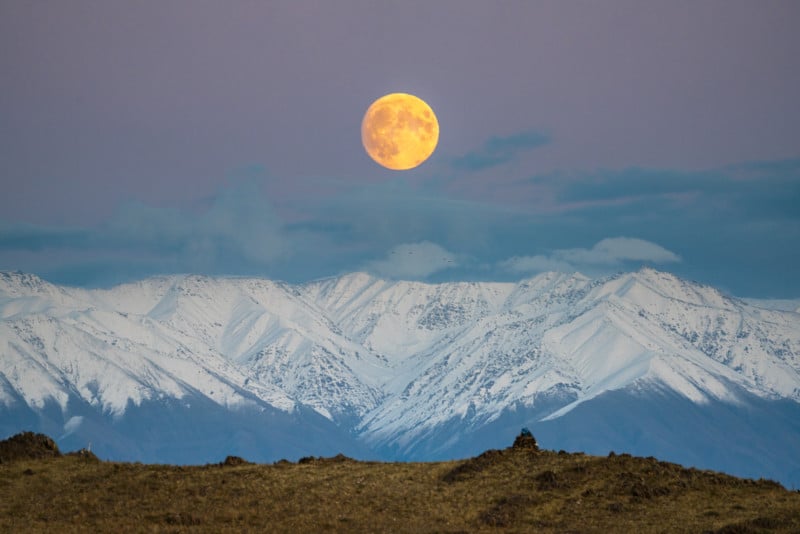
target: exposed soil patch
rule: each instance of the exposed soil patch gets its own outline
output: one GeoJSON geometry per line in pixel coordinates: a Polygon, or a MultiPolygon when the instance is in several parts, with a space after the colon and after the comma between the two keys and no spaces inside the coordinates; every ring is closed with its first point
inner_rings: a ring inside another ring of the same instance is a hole
{"type": "Polygon", "coordinates": [[[500,499],[491,507],[479,515],[479,520],[484,524],[495,527],[508,527],[512,525],[517,517],[529,506],[534,502],[530,497],[525,495],[515,494],[500,499]]]}
{"type": "Polygon", "coordinates": [[[476,457],[465,460],[449,471],[442,476],[442,481],[448,483],[452,483],[466,480],[480,473],[491,466],[502,461],[504,451],[494,449],[490,449],[476,457]]]}

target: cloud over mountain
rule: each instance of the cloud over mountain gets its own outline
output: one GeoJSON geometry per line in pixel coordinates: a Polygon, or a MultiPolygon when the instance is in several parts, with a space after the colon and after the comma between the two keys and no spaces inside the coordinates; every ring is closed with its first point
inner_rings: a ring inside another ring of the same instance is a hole
{"type": "Polygon", "coordinates": [[[556,250],[547,255],[542,255],[515,257],[500,262],[500,267],[506,270],[517,273],[534,273],[554,270],[564,272],[584,271],[593,272],[606,269],[619,267],[628,262],[641,262],[659,264],[680,262],[681,258],[676,254],[654,243],[642,239],[625,237],[616,237],[601,240],[590,249],[578,248],[556,250]]]}
{"type": "Polygon", "coordinates": [[[365,267],[369,271],[381,276],[396,279],[415,279],[424,278],[440,271],[457,267],[459,263],[457,256],[437,244],[426,241],[416,243],[401,244],[392,248],[385,258],[367,263],[365,267]]]}

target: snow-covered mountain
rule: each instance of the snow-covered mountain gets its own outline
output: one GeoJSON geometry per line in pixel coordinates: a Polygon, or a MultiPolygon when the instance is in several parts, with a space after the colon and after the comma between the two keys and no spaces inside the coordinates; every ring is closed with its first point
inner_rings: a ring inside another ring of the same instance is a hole
{"type": "Polygon", "coordinates": [[[757,476],[768,476],[800,486],[800,313],[767,309],[659,271],[647,269],[597,280],[575,274],[546,273],[518,283],[424,283],[380,280],[362,272],[295,286],[266,280],[191,276],[158,277],[105,290],[89,290],[55,286],[27,273],[0,273],[0,435],[34,426],[82,447],[89,440],[110,456],[165,461],[212,461],[209,455],[237,453],[263,460],[340,450],[353,455],[408,459],[440,459],[506,445],[523,424],[531,427],[544,446],[602,452],[614,448],[757,476]]]}
{"type": "Polygon", "coordinates": [[[766,309],[785,311],[793,311],[800,314],[800,299],[764,299],[744,298],[743,300],[749,304],[766,309]]]}

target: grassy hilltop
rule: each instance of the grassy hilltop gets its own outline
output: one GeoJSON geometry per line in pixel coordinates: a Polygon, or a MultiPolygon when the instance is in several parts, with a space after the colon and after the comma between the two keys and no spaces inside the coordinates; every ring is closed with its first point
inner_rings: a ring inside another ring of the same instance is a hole
{"type": "Polygon", "coordinates": [[[488,451],[472,459],[433,463],[388,463],[355,461],[342,456],[331,458],[306,458],[295,464],[283,461],[270,465],[254,465],[232,456],[220,464],[192,467],[105,462],[84,451],[62,455],[49,437],[25,433],[0,443],[0,531],[237,531],[306,532],[341,531],[372,532],[470,532],[493,531],[522,532],[800,532],[800,494],[771,481],[754,481],[624,454],[601,457],[538,450],[534,440],[520,437],[510,449],[488,451]]]}

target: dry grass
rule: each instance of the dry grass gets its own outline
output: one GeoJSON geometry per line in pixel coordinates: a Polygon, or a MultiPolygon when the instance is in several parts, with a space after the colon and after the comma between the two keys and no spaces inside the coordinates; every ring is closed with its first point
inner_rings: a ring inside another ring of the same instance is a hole
{"type": "Polygon", "coordinates": [[[500,530],[510,532],[800,532],[800,493],[787,491],[775,482],[743,480],[717,473],[682,468],[678,465],[624,455],[600,457],[513,448],[488,452],[467,461],[434,463],[388,463],[358,462],[342,457],[261,466],[230,460],[220,465],[188,467],[101,462],[87,455],[17,460],[0,464],[0,531],[240,531],[301,532],[347,531],[362,532],[475,532],[500,530]]]}

